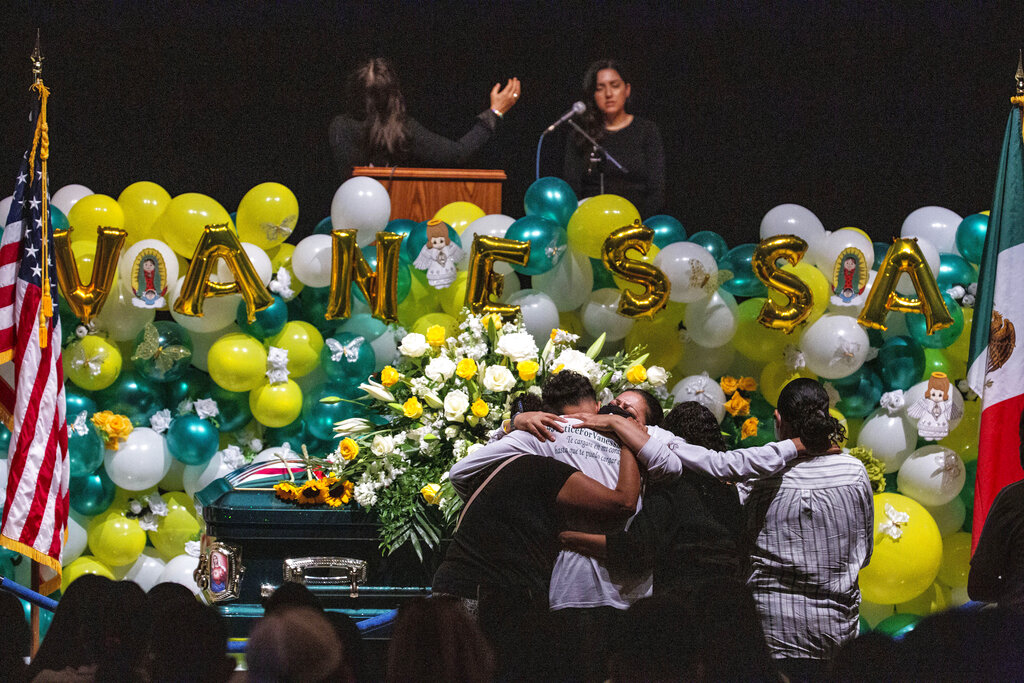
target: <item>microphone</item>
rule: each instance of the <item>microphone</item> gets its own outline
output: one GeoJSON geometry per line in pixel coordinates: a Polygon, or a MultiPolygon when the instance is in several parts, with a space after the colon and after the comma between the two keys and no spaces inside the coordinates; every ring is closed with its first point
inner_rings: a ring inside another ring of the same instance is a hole
{"type": "Polygon", "coordinates": [[[581,114],[586,110],[586,106],[582,101],[578,101],[573,104],[571,108],[556,121],[548,127],[545,132],[547,133],[551,132],[574,116],[581,114]]]}

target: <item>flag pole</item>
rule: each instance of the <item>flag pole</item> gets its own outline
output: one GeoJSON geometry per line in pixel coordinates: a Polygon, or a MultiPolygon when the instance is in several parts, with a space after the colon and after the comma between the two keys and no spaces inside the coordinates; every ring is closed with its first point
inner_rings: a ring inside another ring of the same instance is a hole
{"type": "MultiPolygon", "coordinates": [[[[32,69],[34,80],[32,88],[39,90],[40,97],[45,89],[42,82],[42,66],[43,58],[40,43],[40,31],[37,27],[37,35],[34,49],[29,58],[32,63],[32,69]]],[[[40,607],[36,604],[31,602],[30,611],[31,654],[34,658],[40,646],[40,607]]],[[[31,558],[30,586],[33,591],[39,592],[42,581],[41,572],[42,567],[40,563],[31,558]]],[[[43,195],[42,219],[44,227],[44,233],[42,244],[44,249],[46,245],[45,230],[48,218],[47,211],[47,190],[44,184],[42,191],[43,195]]],[[[46,152],[40,151],[44,178],[40,181],[45,183],[46,175],[46,159],[48,155],[48,134],[45,144],[46,152]]],[[[45,108],[40,113],[40,119],[36,124],[45,126],[45,108]]],[[[47,256],[44,250],[42,258],[45,274],[46,270],[47,256]]],[[[44,279],[43,292],[49,292],[44,279]]],[[[40,332],[41,340],[45,338],[42,328],[40,332]]],[[[45,310],[46,306],[41,306],[41,311],[45,310]]],[[[41,321],[45,326],[45,319],[41,321]]]]}

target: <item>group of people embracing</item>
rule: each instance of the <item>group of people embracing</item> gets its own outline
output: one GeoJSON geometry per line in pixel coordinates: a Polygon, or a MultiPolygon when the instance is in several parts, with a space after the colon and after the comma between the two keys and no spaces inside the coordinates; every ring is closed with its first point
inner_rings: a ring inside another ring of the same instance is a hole
{"type": "Polygon", "coordinates": [[[486,445],[456,463],[449,474],[453,487],[466,502],[456,532],[433,582],[434,598],[458,600],[473,616],[494,650],[499,678],[506,680],[611,680],[720,677],[729,671],[744,678],[812,680],[823,675],[834,652],[857,635],[860,597],[856,576],[872,555],[873,494],[863,463],[839,450],[845,428],[829,414],[828,394],[814,379],[796,379],[782,390],[775,415],[778,442],[728,451],[714,415],[697,401],[678,404],[665,416],[657,399],[643,390],[628,390],[601,408],[589,378],[564,370],[544,382],[541,399],[526,394],[516,400],[511,417],[486,445]],[[715,628],[697,627],[701,633],[672,633],[674,615],[700,604],[730,634],[753,633],[741,652],[712,663],[695,643],[715,628]]]}

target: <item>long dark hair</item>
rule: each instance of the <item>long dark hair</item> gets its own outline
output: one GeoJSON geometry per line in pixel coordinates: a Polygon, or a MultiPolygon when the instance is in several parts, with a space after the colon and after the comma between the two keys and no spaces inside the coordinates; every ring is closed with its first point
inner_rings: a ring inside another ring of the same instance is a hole
{"type": "MultiPolygon", "coordinates": [[[[581,127],[592,137],[596,140],[602,139],[606,134],[602,112],[596,106],[594,98],[597,85],[597,75],[601,70],[608,69],[615,70],[619,75],[624,83],[631,83],[621,64],[614,59],[604,58],[593,62],[589,65],[583,77],[581,99],[587,107],[585,111],[580,117],[581,127]]],[[[573,141],[579,148],[584,148],[589,144],[582,136],[574,132],[573,141]]]]}
{"type": "Polygon", "coordinates": [[[833,445],[837,445],[845,439],[846,431],[842,424],[829,413],[829,398],[825,390],[816,380],[808,378],[798,378],[788,383],[783,389],[779,398],[777,408],[782,419],[801,440],[809,451],[818,452],[826,451],[833,445]]]}
{"type": "Polygon", "coordinates": [[[689,443],[713,450],[722,451],[728,450],[727,446],[722,435],[720,426],[714,415],[707,407],[696,401],[689,401],[675,405],[663,420],[662,427],[685,440],[689,443]]]}
{"type": "Polygon", "coordinates": [[[349,89],[351,112],[355,119],[363,121],[363,132],[361,142],[361,161],[378,165],[391,165],[402,159],[407,151],[409,136],[406,119],[406,108],[399,81],[389,61],[383,58],[371,58],[356,69],[350,76],[349,89]]]}

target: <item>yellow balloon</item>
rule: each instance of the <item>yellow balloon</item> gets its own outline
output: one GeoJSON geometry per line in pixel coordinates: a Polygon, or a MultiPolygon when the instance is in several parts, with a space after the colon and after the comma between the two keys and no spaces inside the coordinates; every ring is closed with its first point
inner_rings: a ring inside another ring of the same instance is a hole
{"type": "Polygon", "coordinates": [[[486,215],[484,211],[474,204],[464,201],[457,201],[448,204],[441,208],[431,219],[445,222],[456,231],[456,233],[461,235],[468,225],[474,221],[486,215]]]}
{"type": "Polygon", "coordinates": [[[110,567],[95,557],[90,555],[83,555],[76,559],[62,569],[61,586],[62,593],[67,591],[68,586],[74,581],[84,575],[89,574],[94,574],[106,577],[111,580],[115,580],[115,575],[110,567]]]}
{"type": "Polygon", "coordinates": [[[938,574],[938,580],[950,588],[963,588],[967,586],[971,555],[971,534],[961,531],[952,534],[943,539],[942,561],[938,574]]]}
{"type": "MultiPolygon", "coordinates": [[[[95,262],[97,247],[97,242],[95,236],[90,239],[82,239],[72,241],[71,246],[80,281],[85,282],[91,282],[95,262]]],[[[109,291],[116,292],[119,279],[118,269],[115,266],[109,291]]]]}
{"type": "Polygon", "coordinates": [[[575,251],[595,259],[601,259],[603,243],[612,232],[620,228],[628,226],[641,219],[638,210],[625,198],[615,195],[605,194],[586,199],[571,216],[567,226],[569,246],[575,251]]]}
{"type": "Polygon", "coordinates": [[[444,312],[451,316],[457,316],[459,312],[465,304],[468,275],[467,271],[461,271],[457,273],[456,278],[453,283],[446,288],[438,291],[437,297],[444,312]]]}
{"type": "Polygon", "coordinates": [[[323,337],[316,327],[306,321],[288,321],[280,332],[267,340],[267,345],[288,350],[288,370],[291,377],[301,377],[319,367],[321,350],[324,345],[323,337]]]}
{"type": "Polygon", "coordinates": [[[410,268],[412,274],[410,292],[398,308],[399,324],[408,329],[412,327],[416,320],[426,314],[438,311],[442,307],[438,299],[440,291],[427,284],[425,272],[410,268]]]}
{"type": "Polygon", "coordinates": [[[863,599],[882,604],[898,604],[913,599],[927,589],[936,578],[942,560],[943,543],[936,523],[924,507],[908,497],[891,493],[883,493],[874,496],[874,550],[869,565],[860,571],[859,581],[863,599]],[[886,510],[886,503],[893,508],[900,534],[896,539],[881,529],[892,520],[886,510]],[[905,522],[900,521],[900,513],[905,513],[910,518],[905,522]]]}
{"type": "Polygon", "coordinates": [[[282,267],[289,271],[291,278],[291,283],[290,287],[296,296],[304,289],[304,285],[294,276],[294,272],[292,268],[292,256],[295,250],[295,245],[284,243],[267,251],[271,259],[272,270],[275,275],[282,267]]]}
{"type": "Polygon", "coordinates": [[[272,247],[285,241],[293,231],[298,221],[299,209],[297,200],[293,192],[282,184],[271,182],[265,182],[254,187],[245,194],[239,204],[236,216],[237,232],[241,241],[253,243],[264,249],[272,247]]]}
{"type": "Polygon", "coordinates": [[[158,217],[164,212],[171,201],[171,196],[164,188],[155,183],[147,181],[140,181],[132,184],[125,188],[118,197],[117,201],[124,213],[124,228],[127,233],[125,246],[129,246],[140,240],[150,238],[159,239],[159,234],[152,229],[158,217]]]}
{"type": "Polygon", "coordinates": [[[119,376],[122,366],[122,356],[117,347],[105,339],[95,335],[88,335],[73,342],[63,350],[62,361],[65,377],[81,388],[90,391],[98,391],[109,387],[119,376]]]}
{"type": "Polygon", "coordinates": [[[126,517],[122,510],[114,510],[98,515],[90,521],[87,530],[89,548],[95,557],[108,566],[117,567],[134,563],[142,552],[146,544],[146,534],[141,528],[138,520],[126,517]]]}
{"type": "Polygon", "coordinates": [[[682,359],[683,347],[679,340],[680,331],[679,326],[685,312],[685,303],[669,302],[667,306],[650,320],[638,320],[627,334],[624,347],[629,350],[643,345],[649,356],[645,362],[645,366],[657,365],[667,369],[673,368],[682,359]]]}
{"type": "Polygon", "coordinates": [[[786,345],[792,343],[791,338],[780,330],[774,330],[766,327],[757,320],[766,299],[762,297],[755,297],[742,302],[737,307],[737,329],[732,341],[733,345],[740,354],[756,362],[765,363],[782,358],[783,351],[786,345]]]}
{"type": "Polygon", "coordinates": [[[951,592],[949,588],[935,582],[916,597],[908,601],[895,605],[896,612],[924,616],[948,609],[952,603],[951,592]]]}
{"type": "Polygon", "coordinates": [[[195,508],[193,503],[186,493],[178,491],[163,494],[162,498],[168,505],[167,515],[159,519],[157,531],[148,531],[148,536],[153,545],[166,561],[184,552],[185,544],[200,532],[200,524],[195,515],[195,508]]]}
{"type": "Polygon", "coordinates": [[[581,338],[586,336],[586,332],[581,319],[577,311],[571,311],[559,312],[559,322],[560,328],[572,334],[580,336],[581,338]]]}
{"type": "Polygon", "coordinates": [[[778,401],[782,388],[792,380],[803,377],[817,379],[817,375],[806,368],[794,370],[789,369],[783,360],[779,359],[770,362],[764,367],[760,375],[759,390],[767,402],[773,406],[777,406],[778,401]]]}
{"type": "Polygon", "coordinates": [[[446,330],[446,336],[455,336],[458,332],[458,320],[454,317],[445,313],[429,313],[416,320],[411,329],[411,332],[419,333],[425,335],[428,329],[437,324],[446,330]]]}
{"type": "Polygon", "coordinates": [[[303,398],[302,391],[297,383],[290,379],[285,382],[274,384],[265,383],[250,392],[249,399],[250,408],[254,418],[264,426],[276,428],[288,425],[295,421],[301,413],[303,398]]]}
{"type": "Polygon", "coordinates": [[[207,357],[208,370],[211,378],[217,385],[229,391],[239,392],[253,390],[264,382],[267,368],[267,352],[262,343],[254,337],[239,332],[224,335],[211,345],[207,357]]]}
{"type": "Polygon", "coordinates": [[[950,359],[966,363],[969,353],[970,339],[973,320],[973,315],[974,309],[966,306],[961,308],[964,321],[963,330],[957,339],[949,346],[944,351],[950,359]]]}
{"type": "MultiPolygon", "coordinates": [[[[808,325],[820,318],[827,308],[831,294],[828,281],[821,271],[805,261],[800,261],[795,266],[787,263],[780,269],[785,272],[793,273],[803,281],[811,291],[813,299],[810,313],[803,324],[808,325]]],[[[769,298],[775,303],[781,306],[786,303],[787,299],[786,295],[769,287],[769,298]]]]}
{"type": "Polygon", "coordinates": [[[125,222],[125,215],[121,207],[115,199],[109,196],[100,194],[94,194],[84,197],[74,204],[68,213],[67,218],[70,226],[80,234],[94,235],[98,227],[110,227],[124,230],[125,222]]]}
{"type": "Polygon", "coordinates": [[[981,400],[972,401],[964,401],[963,416],[960,422],[939,444],[955,451],[965,463],[976,460],[978,456],[981,400]]]}
{"type": "Polygon", "coordinates": [[[199,242],[204,233],[204,227],[232,222],[228,213],[214,198],[198,193],[186,193],[175,197],[168,204],[166,209],[157,219],[151,229],[159,238],[166,243],[178,254],[187,259],[192,257],[199,242]]]}
{"type": "Polygon", "coordinates": [[[837,444],[840,448],[845,446],[849,438],[849,425],[847,420],[843,414],[838,410],[833,407],[829,409],[830,415],[840,422],[843,427],[847,429],[847,436],[841,442],[837,444]]]}

